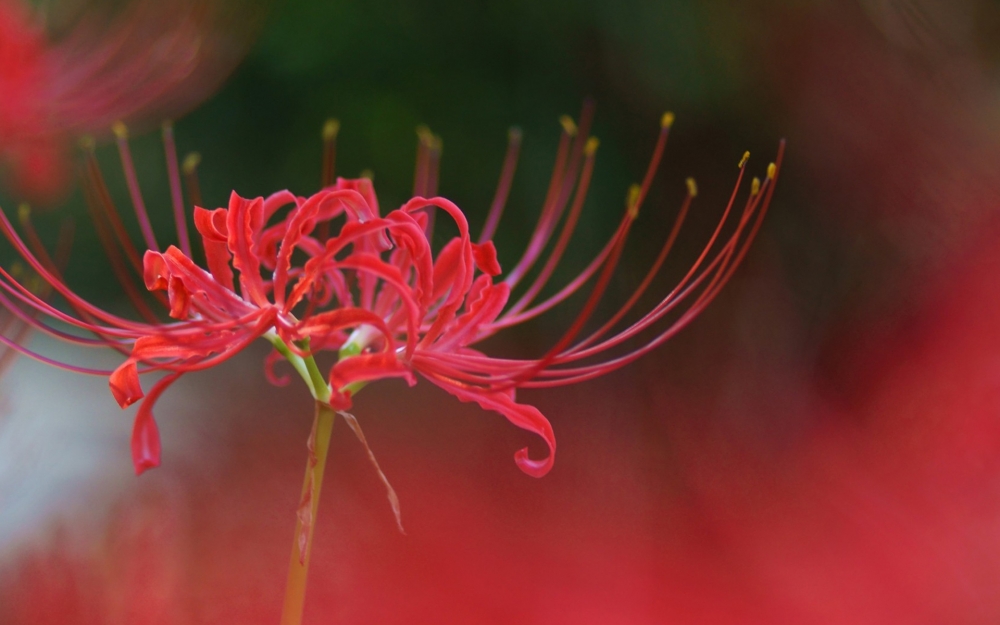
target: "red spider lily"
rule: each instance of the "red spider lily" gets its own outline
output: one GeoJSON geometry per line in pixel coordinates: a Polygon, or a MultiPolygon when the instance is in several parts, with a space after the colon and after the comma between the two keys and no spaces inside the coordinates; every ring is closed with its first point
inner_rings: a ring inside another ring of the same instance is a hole
{"type": "MultiPolygon", "coordinates": [[[[60,311],[27,289],[10,273],[0,268],[0,302],[38,329],[83,346],[112,346],[128,357],[115,371],[98,371],[64,363],[52,363],[85,373],[109,375],[112,394],[123,408],[143,398],[135,422],[131,449],[137,473],[159,464],[160,444],[152,409],[159,396],[183,374],[208,368],[228,359],[259,338],[267,338],[277,350],[269,359],[269,377],[280,383],[270,367],[282,355],[304,379],[317,401],[341,411],[351,405],[352,395],[370,381],[397,376],[415,384],[415,372],[463,401],[473,401],[543,438],[550,452],[542,459],[531,459],[524,448],[514,455],[519,468],[539,478],[552,468],[556,445],[551,426],[538,409],[515,400],[517,387],[547,387],[587,380],[626,365],[666,341],[694,318],[716,295],[739,264],[761,224],[773,192],[783,147],[763,182],[755,179],[741,209],[734,211],[749,154],[740,161],[737,182],[717,226],[696,260],[678,284],[638,320],[608,335],[646,291],[670,251],[697,191],[693,179],[660,253],[639,287],[613,317],[585,338],[578,339],[611,278],[661,159],[673,117],[666,114],[644,181],[630,190],[620,223],[598,255],[569,283],[549,298],[536,301],[565,250],[581,212],[591,178],[598,142],[587,135],[593,110],[586,107],[579,128],[566,117],[552,179],[536,228],[520,261],[503,279],[492,238],[510,186],[520,137],[512,133],[503,175],[485,229],[475,244],[462,209],[443,197],[415,197],[383,217],[370,179],[339,179],[308,198],[281,191],[267,198],[245,199],[233,192],[228,207],[209,211],[196,206],[193,217],[203,245],[207,270],[195,264],[181,211],[177,215],[179,245],[161,250],[148,221],[121,126],[116,130],[136,213],[148,248],[142,260],[124,234],[92,157],[88,161],[95,222],[109,250],[116,273],[128,284],[128,264],[141,271],[146,288],[167,305],[172,322],[160,322],[135,290],[128,291],[144,321],[127,320],[86,302],[67,287],[35,235],[26,211],[21,216],[25,239],[0,212],[0,228],[33,270],[67,301],[75,314],[60,311]],[[594,277],[591,293],[566,333],[545,354],[533,359],[498,359],[470,347],[504,328],[534,318],[567,299],[594,277]],[[436,208],[453,221],[459,233],[435,253],[430,244],[430,214],[436,208]],[[533,283],[511,304],[511,293],[541,256],[562,222],[561,230],[533,283]],[[36,320],[21,310],[30,310],[93,335],[88,338],[36,320]],[[339,355],[325,379],[313,357],[322,351],[339,355]],[[139,376],[156,371],[166,372],[144,396],[139,376]]],[[[418,157],[417,189],[434,191],[439,139],[422,135],[418,157]]],[[[334,127],[327,127],[324,182],[332,180],[334,127]]],[[[176,166],[169,171],[177,205],[180,186],[176,166]]],[[[6,343],[45,362],[53,361],[1,338],[6,343]]],[[[173,151],[172,136],[165,132],[169,152],[173,151]]]]}
{"type": "Polygon", "coordinates": [[[173,0],[167,2],[137,1],[113,18],[92,9],[74,22],[71,29],[49,42],[40,19],[20,0],[0,0],[0,131],[0,163],[19,194],[35,201],[50,202],[61,194],[70,178],[65,146],[73,135],[102,132],[116,119],[157,119],[182,113],[207,96],[239,61],[256,22],[257,11],[250,9],[234,20],[217,1],[173,0]]]}

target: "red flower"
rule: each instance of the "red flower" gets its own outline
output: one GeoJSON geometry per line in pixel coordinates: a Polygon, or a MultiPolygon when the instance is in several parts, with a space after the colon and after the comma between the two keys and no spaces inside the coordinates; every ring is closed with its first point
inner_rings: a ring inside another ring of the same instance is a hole
{"type": "MultiPolygon", "coordinates": [[[[520,469],[538,478],[552,469],[556,445],[551,425],[536,408],[515,401],[518,387],[549,387],[591,379],[629,363],[673,336],[707,305],[732,274],[760,226],[773,192],[777,166],[772,164],[764,181],[754,180],[741,211],[733,211],[749,155],[742,159],[736,187],[714,233],[686,275],[657,305],[622,330],[608,334],[643,295],[670,251],[697,190],[693,179],[666,242],[641,285],[617,313],[595,332],[578,339],[610,280],[663,153],[672,117],[666,114],[644,182],[631,188],[620,223],[598,255],[578,276],[550,298],[535,301],[565,251],[585,201],[598,141],[586,136],[592,111],[586,108],[580,130],[566,117],[549,194],[523,257],[504,278],[491,240],[511,182],[520,135],[513,133],[497,197],[478,243],[473,241],[464,213],[444,197],[415,197],[382,217],[370,179],[339,180],[306,199],[285,191],[251,201],[233,193],[227,208],[195,210],[194,221],[203,243],[207,270],[194,263],[181,216],[178,225],[180,245],[161,251],[149,227],[137,188],[133,198],[148,248],[141,265],[145,286],[167,305],[172,323],[127,321],[86,303],[65,286],[34,236],[26,215],[22,215],[29,237],[26,245],[3,215],[0,227],[31,266],[75,309],[75,316],[60,312],[26,290],[3,269],[0,301],[18,311],[20,305],[93,333],[96,338],[81,338],[36,322],[40,329],[83,345],[110,345],[129,356],[109,377],[112,393],[123,408],[143,398],[133,432],[133,457],[137,472],[159,464],[159,439],[151,408],[163,391],[185,373],[210,367],[232,356],[257,338],[266,338],[277,348],[268,361],[268,376],[281,383],[270,367],[282,356],[290,362],[318,400],[340,410],[350,407],[353,394],[370,381],[397,376],[415,384],[415,372],[458,398],[502,414],[515,425],[541,436],[550,450],[543,459],[531,459],[524,448],[514,456],[520,469]],[[531,319],[561,303],[596,275],[590,296],[567,331],[545,354],[533,359],[498,359],[477,351],[471,346],[505,328],[531,319]],[[435,254],[429,237],[434,210],[443,211],[459,232],[435,254]],[[562,230],[533,283],[511,305],[509,296],[540,257],[562,220],[562,230]],[[333,351],[339,356],[324,378],[313,354],[333,351]],[[154,370],[167,372],[144,397],[139,376],[154,370]]],[[[424,134],[418,158],[417,189],[434,191],[438,139],[424,134]]],[[[118,213],[94,211],[96,223],[110,241],[118,213]]],[[[92,178],[91,197],[100,196],[100,177],[92,178]]],[[[126,256],[135,256],[134,248],[121,239],[126,256]]],[[[126,268],[120,259],[112,264],[123,274],[126,268]]],[[[143,300],[133,297],[141,314],[143,300]]]]}
{"type": "Polygon", "coordinates": [[[74,135],[103,132],[117,119],[160,119],[182,113],[209,94],[239,61],[259,12],[248,7],[238,23],[227,17],[221,7],[193,0],[139,1],[113,17],[90,10],[57,40],[48,41],[40,21],[21,0],[0,0],[0,131],[0,165],[18,193],[34,201],[49,202],[61,195],[70,180],[66,146],[74,135]]]}

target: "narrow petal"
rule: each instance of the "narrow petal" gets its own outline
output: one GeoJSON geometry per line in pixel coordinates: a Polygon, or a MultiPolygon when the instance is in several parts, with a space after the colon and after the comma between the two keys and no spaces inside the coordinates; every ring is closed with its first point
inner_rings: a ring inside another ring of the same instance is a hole
{"type": "Polygon", "coordinates": [[[228,246],[228,229],[226,223],[227,209],[217,209],[212,212],[196,206],[194,213],[194,219],[196,228],[202,237],[204,251],[208,268],[215,280],[231,291],[234,291],[234,274],[230,265],[231,257],[228,246]]]}
{"type": "Polygon", "coordinates": [[[141,475],[144,471],[160,466],[161,446],[157,425],[151,411],[139,411],[134,422],[131,440],[131,446],[134,468],[136,475],[141,475]]]}
{"type": "Polygon", "coordinates": [[[472,244],[472,248],[476,266],[484,273],[490,276],[497,276],[502,273],[502,269],[498,261],[496,248],[491,240],[481,244],[472,244]]]}
{"type": "Polygon", "coordinates": [[[524,448],[515,452],[515,462],[522,471],[533,477],[543,477],[550,471],[554,463],[556,443],[551,425],[538,409],[529,405],[516,403],[511,394],[503,391],[489,391],[460,384],[433,374],[429,375],[425,373],[425,377],[463,402],[475,402],[483,409],[500,413],[516,426],[536,434],[543,438],[549,449],[549,456],[540,460],[531,459],[528,455],[528,449],[524,448]]]}
{"type": "Polygon", "coordinates": [[[161,445],[157,426],[152,411],[155,403],[163,392],[180,377],[181,373],[176,373],[167,376],[158,381],[142,403],[138,411],[134,422],[131,443],[133,461],[136,475],[140,475],[145,471],[160,465],[161,445]]]}
{"type": "Polygon", "coordinates": [[[470,292],[467,303],[467,311],[457,318],[453,326],[446,331],[434,345],[432,349],[449,349],[456,346],[465,347],[477,339],[482,328],[492,323],[503,310],[508,300],[510,293],[510,286],[504,282],[497,284],[490,284],[492,278],[488,275],[481,275],[476,281],[470,292]]]}
{"type": "Polygon", "coordinates": [[[243,198],[234,192],[231,196],[227,218],[228,238],[228,247],[233,256],[233,267],[240,272],[240,283],[242,296],[260,306],[269,305],[260,272],[260,259],[256,248],[258,236],[263,227],[263,200],[259,198],[252,200],[243,198]]]}
{"type": "Polygon", "coordinates": [[[373,354],[362,354],[341,360],[332,367],[329,376],[330,382],[336,389],[340,389],[352,383],[376,380],[393,377],[402,377],[412,386],[415,382],[412,372],[408,366],[397,358],[394,353],[381,352],[373,354]]]}
{"type": "Polygon", "coordinates": [[[139,378],[135,359],[130,358],[112,373],[109,380],[110,389],[115,399],[121,408],[126,408],[144,397],[139,378]]]}

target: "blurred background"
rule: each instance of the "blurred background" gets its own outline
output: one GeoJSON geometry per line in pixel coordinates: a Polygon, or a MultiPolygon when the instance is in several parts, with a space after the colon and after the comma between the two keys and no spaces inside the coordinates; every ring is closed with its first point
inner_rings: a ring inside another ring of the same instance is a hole
{"type": "MultiPolygon", "coordinates": [[[[173,231],[159,116],[174,115],[180,152],[198,151],[204,204],[223,207],[231,190],[253,197],[286,188],[305,195],[319,188],[322,122],[339,118],[337,174],[372,172],[383,212],[411,196],[417,124],[426,124],[444,140],[439,192],[463,207],[475,229],[486,219],[512,123],[524,131],[522,157],[496,243],[505,268],[517,261],[541,207],[557,147],[560,114],[576,114],[586,96],[597,101],[598,164],[584,216],[558,277],[570,277],[594,255],[621,215],[626,188],[644,174],[663,110],[677,114],[663,166],[608,294],[605,316],[629,296],[653,260],[684,195],[684,177],[696,176],[701,193],[654,295],[684,273],[724,208],[744,149],[751,151],[750,171],[761,176],[784,136],[789,148],[771,211],[745,263],[710,309],[675,339],[637,364],[581,386],[519,393],[552,421],[560,447],[555,469],[541,481],[525,477],[510,460],[515,449],[540,444],[498,416],[455,401],[425,383],[380,382],[359,395],[353,411],[400,498],[407,535],[398,534],[382,488],[351,432],[338,422],[317,529],[305,621],[309,623],[992,623],[1000,620],[1000,357],[998,216],[1000,136],[1000,6],[990,0],[677,0],[284,2],[266,7],[225,3],[225,14],[240,23],[243,60],[205,103],[135,116],[132,143],[142,188],[158,231],[173,231]]],[[[0,623],[275,623],[279,612],[312,407],[303,388],[266,385],[260,348],[212,371],[185,377],[156,407],[165,449],[163,467],[135,479],[127,450],[132,411],[120,412],[102,379],[79,379],[21,358],[0,384],[0,623]]],[[[75,184],[35,218],[47,242],[68,215],[79,222],[67,282],[111,309],[122,303],[75,184]]],[[[575,301],[486,345],[490,353],[532,355],[547,350],[573,318],[580,301],[575,301]]],[[[120,206],[129,206],[117,153],[98,128],[97,156],[120,206]]],[[[67,25],[87,11],[86,3],[65,3],[67,25]]],[[[8,215],[22,198],[8,188],[0,199],[8,215]]],[[[70,27],[48,18],[54,41],[70,27]]],[[[59,1],[35,7],[58,17],[59,1]]],[[[60,350],[36,337],[38,349],[60,350]]]]}

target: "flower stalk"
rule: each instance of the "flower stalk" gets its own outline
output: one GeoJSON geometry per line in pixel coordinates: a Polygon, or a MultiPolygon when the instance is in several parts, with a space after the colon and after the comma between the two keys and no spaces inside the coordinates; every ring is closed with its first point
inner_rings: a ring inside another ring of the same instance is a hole
{"type": "Polygon", "coordinates": [[[318,400],[315,403],[315,416],[309,440],[309,455],[296,523],[294,538],[290,557],[281,625],[300,625],[304,607],[307,578],[316,520],[325,466],[328,457],[335,413],[330,405],[318,400]]]}

